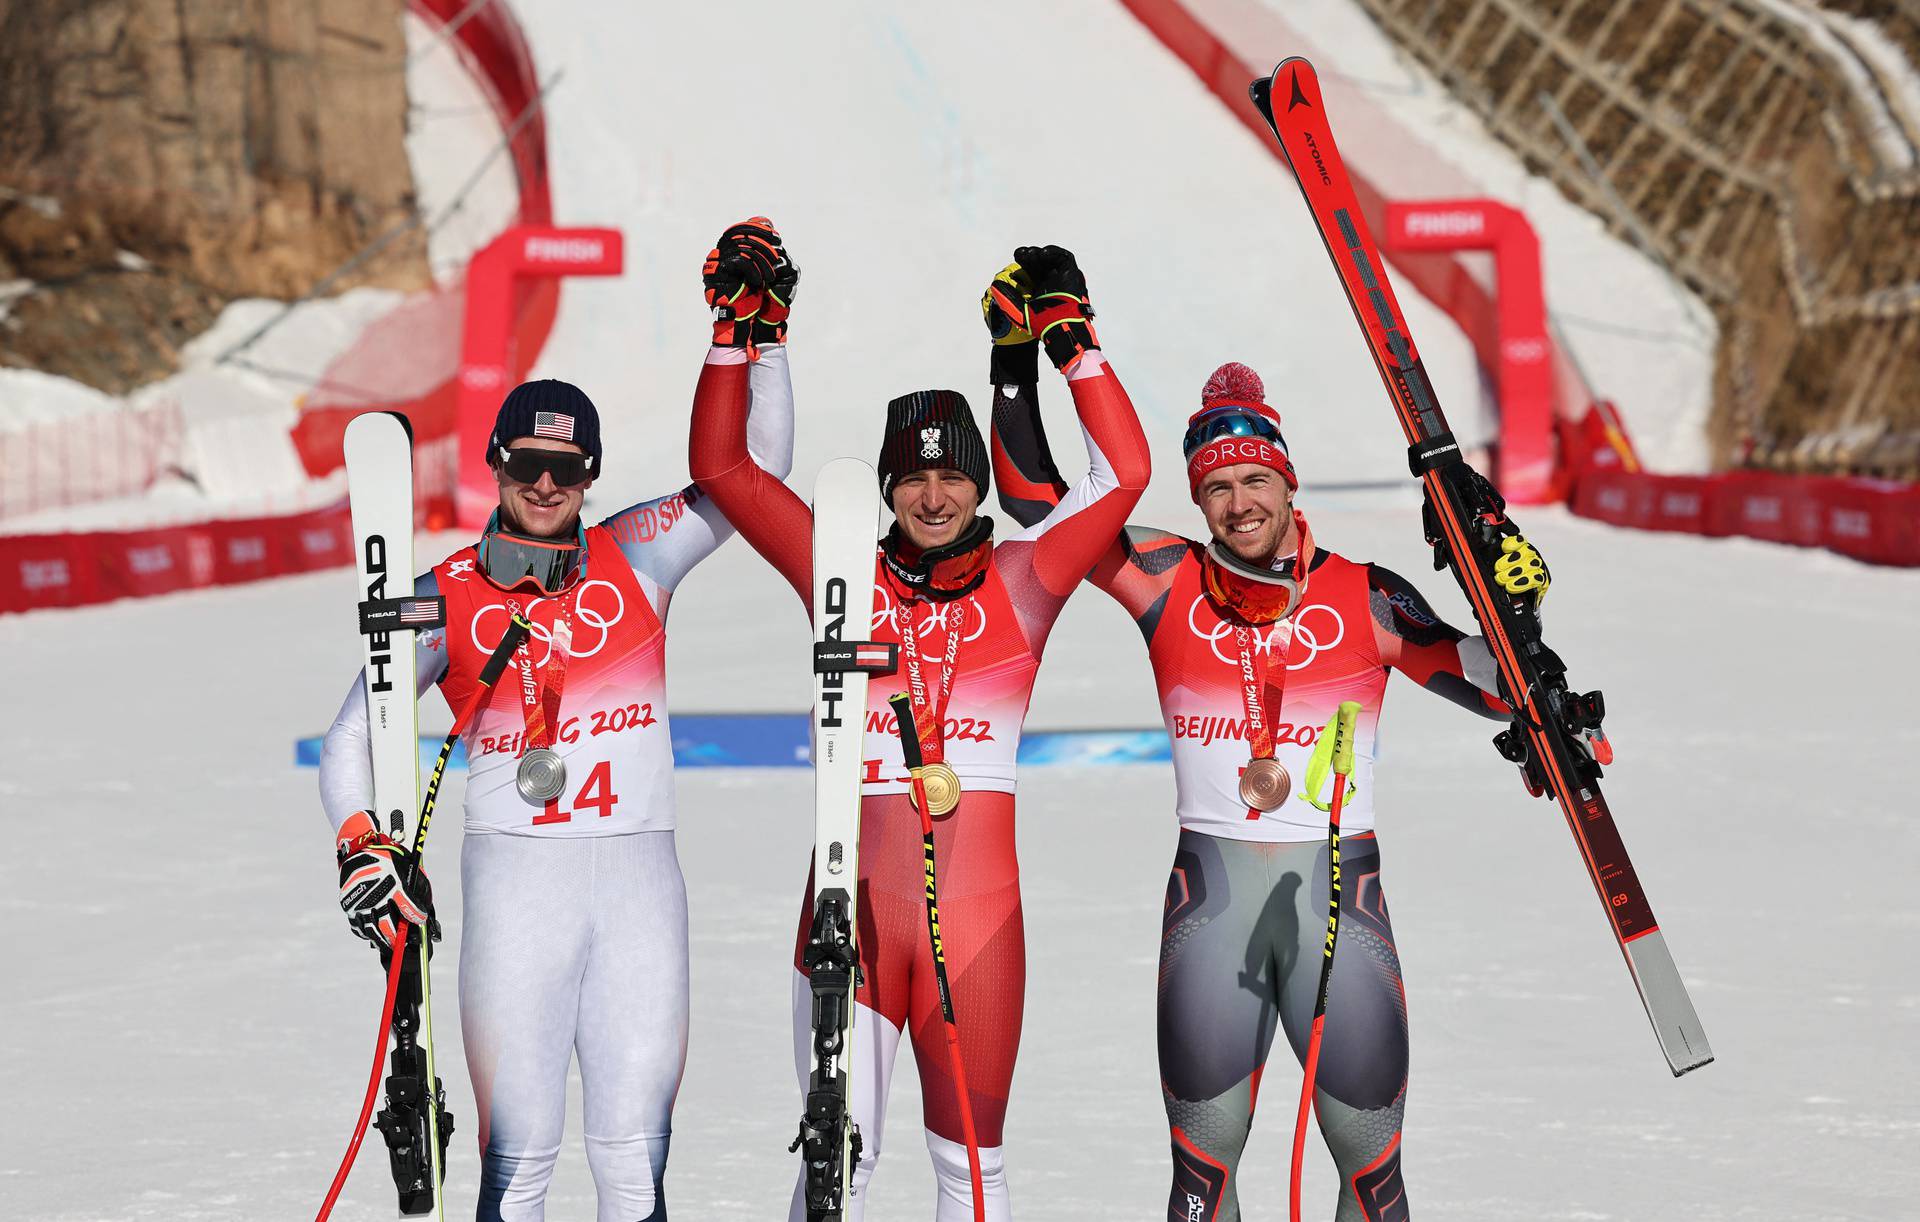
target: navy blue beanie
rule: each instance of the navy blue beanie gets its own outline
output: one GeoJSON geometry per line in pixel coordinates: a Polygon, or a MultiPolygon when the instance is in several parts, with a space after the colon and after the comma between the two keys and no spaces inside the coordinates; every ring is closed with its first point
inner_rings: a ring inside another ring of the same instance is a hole
{"type": "Polygon", "coordinates": [[[524,382],[511,391],[500,406],[492,432],[488,456],[490,464],[498,460],[498,450],[523,437],[540,437],[575,443],[590,457],[589,474],[597,479],[603,471],[599,416],[593,402],[576,385],[553,379],[524,382]]]}

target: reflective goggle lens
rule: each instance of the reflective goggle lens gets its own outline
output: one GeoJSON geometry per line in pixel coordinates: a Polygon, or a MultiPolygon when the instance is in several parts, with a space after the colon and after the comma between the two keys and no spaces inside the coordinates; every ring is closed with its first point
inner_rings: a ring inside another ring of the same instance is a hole
{"type": "Polygon", "coordinates": [[[502,468],[508,477],[518,483],[537,484],[543,474],[550,475],[555,486],[568,487],[580,485],[588,480],[590,461],[587,455],[572,452],[537,449],[504,449],[499,450],[502,468]]]}
{"type": "Polygon", "coordinates": [[[1279,428],[1267,417],[1238,408],[1229,408],[1205,417],[1190,426],[1183,440],[1183,457],[1191,457],[1195,451],[1212,441],[1224,436],[1258,437],[1285,449],[1279,428]]]}
{"type": "Polygon", "coordinates": [[[494,584],[509,590],[531,585],[543,594],[554,595],[567,588],[578,574],[584,553],[577,538],[562,540],[536,539],[497,529],[484,536],[478,550],[481,569],[494,584]]]}

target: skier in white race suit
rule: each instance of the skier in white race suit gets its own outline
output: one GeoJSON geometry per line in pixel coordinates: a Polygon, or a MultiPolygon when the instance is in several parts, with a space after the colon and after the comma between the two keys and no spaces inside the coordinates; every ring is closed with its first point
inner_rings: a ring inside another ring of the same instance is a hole
{"type": "MultiPolygon", "coordinates": [[[[446,627],[419,636],[417,689],[438,683],[451,708],[461,708],[514,612],[528,617],[534,630],[463,737],[468,755],[459,990],[462,1032],[479,1114],[482,1179],[477,1218],[518,1222],[545,1218],[545,1196],[562,1140],[569,1061],[579,1055],[587,1155],[599,1195],[598,1222],[661,1222],[672,1107],[684,1067],[689,1021],[687,898],[674,844],[673,762],[664,683],[664,623],[678,582],[735,532],[712,502],[691,485],[586,526],[579,520],[584,494],[603,469],[598,411],[581,389],[550,379],[519,385],[502,403],[488,447],[501,501],[481,538],[418,578],[416,593],[446,597],[446,627]],[[527,756],[556,752],[565,776],[554,797],[524,782],[527,756]]],[[[746,350],[750,365],[749,441],[756,461],[781,477],[791,468],[794,411],[784,338],[797,271],[765,217],[728,228],[708,257],[708,276],[737,284],[714,341],[746,350]]],[[[386,945],[400,916],[418,923],[431,909],[424,876],[408,891],[396,872],[400,849],[374,821],[366,702],[357,677],[326,737],[319,774],[324,808],[336,831],[343,905],[357,934],[386,945]]]]}

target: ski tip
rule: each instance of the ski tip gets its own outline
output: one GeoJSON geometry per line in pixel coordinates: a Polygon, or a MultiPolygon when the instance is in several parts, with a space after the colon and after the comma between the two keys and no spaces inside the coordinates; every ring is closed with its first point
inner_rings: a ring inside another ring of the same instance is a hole
{"type": "Polygon", "coordinates": [[[813,488],[813,502],[816,533],[820,527],[819,518],[823,506],[838,506],[835,522],[862,521],[862,531],[877,527],[881,516],[882,502],[878,475],[871,465],[859,459],[842,457],[830,460],[818,470],[813,488]]]}
{"type": "Polygon", "coordinates": [[[1301,85],[1302,75],[1306,77],[1316,97],[1318,93],[1317,75],[1311,62],[1303,56],[1289,56],[1279,62],[1268,76],[1254,80],[1249,86],[1249,95],[1256,108],[1278,135],[1278,124],[1275,116],[1273,94],[1275,84],[1286,74],[1290,82],[1287,110],[1291,111],[1296,105],[1313,105],[1301,85]]]}
{"type": "Polygon", "coordinates": [[[413,445],[413,432],[410,420],[405,414],[397,411],[380,410],[364,412],[354,416],[347,422],[346,435],[363,434],[370,436],[377,436],[391,429],[397,424],[409,447],[413,445]]]}

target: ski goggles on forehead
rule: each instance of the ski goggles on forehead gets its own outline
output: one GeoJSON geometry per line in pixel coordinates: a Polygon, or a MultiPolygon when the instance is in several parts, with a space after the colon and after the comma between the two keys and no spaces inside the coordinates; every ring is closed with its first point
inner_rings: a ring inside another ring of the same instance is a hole
{"type": "Polygon", "coordinates": [[[1284,452],[1286,448],[1279,428],[1270,418],[1248,409],[1228,406],[1209,413],[1190,425],[1183,439],[1183,457],[1190,458],[1201,447],[1222,437],[1258,438],[1270,442],[1284,452]]]}
{"type": "Polygon", "coordinates": [[[537,484],[543,474],[549,476],[557,487],[572,487],[585,483],[591,475],[591,457],[577,452],[527,448],[513,449],[501,447],[496,450],[499,465],[509,479],[522,484],[537,484]]]}
{"type": "Polygon", "coordinates": [[[549,596],[557,594],[571,586],[578,576],[584,561],[585,551],[579,534],[563,539],[543,539],[495,529],[483,536],[478,548],[479,568],[493,584],[508,590],[528,588],[549,596]]]}

